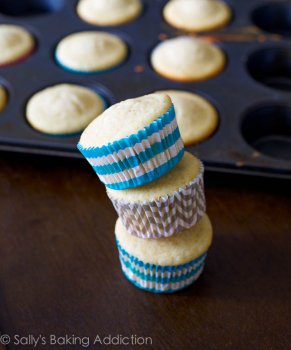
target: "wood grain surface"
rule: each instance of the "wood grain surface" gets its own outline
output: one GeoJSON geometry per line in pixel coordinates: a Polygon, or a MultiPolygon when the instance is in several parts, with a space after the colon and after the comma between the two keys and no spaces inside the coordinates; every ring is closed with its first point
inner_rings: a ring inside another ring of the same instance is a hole
{"type": "MultiPolygon", "coordinates": [[[[94,339],[97,334],[101,337],[112,335],[151,337],[152,346],[124,346],[120,348],[185,349],[264,349],[291,349],[291,183],[284,180],[272,180],[214,174],[206,174],[206,193],[208,213],[213,223],[215,236],[204,273],[194,285],[174,295],[157,295],[141,291],[126,281],[121,272],[113,233],[116,215],[103,187],[85,160],[69,160],[1,153],[0,162],[0,333],[11,335],[11,342],[6,349],[17,349],[21,347],[13,344],[14,336],[41,335],[45,337],[72,335],[94,339]]],[[[46,344],[38,345],[36,349],[55,348],[60,347],[46,344]]],[[[118,346],[103,346],[90,344],[90,348],[118,348],[118,346]]],[[[80,345],[62,347],[82,349],[80,345]]]]}

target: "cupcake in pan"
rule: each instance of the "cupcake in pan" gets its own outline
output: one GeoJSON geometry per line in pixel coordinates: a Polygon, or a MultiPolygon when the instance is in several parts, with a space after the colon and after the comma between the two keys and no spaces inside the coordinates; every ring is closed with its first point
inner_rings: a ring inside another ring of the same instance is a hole
{"type": "Polygon", "coordinates": [[[144,96],[123,101],[112,106],[105,111],[88,126],[82,134],[77,147],[91,165],[103,183],[110,188],[120,190],[136,187],[153,181],[165,174],[178,164],[184,153],[184,147],[177,124],[174,108],[170,98],[166,95],[154,94],[144,96]]]}
{"type": "Polygon", "coordinates": [[[163,15],[166,21],[172,26],[176,28],[188,31],[197,32],[212,30],[224,27],[230,21],[232,13],[228,5],[220,0],[170,0],[163,9],[163,15]]]}
{"type": "Polygon", "coordinates": [[[107,192],[123,224],[130,234],[143,238],[158,238],[171,236],[191,227],[197,223],[204,214],[206,209],[203,180],[203,165],[199,160],[187,151],[178,165],[165,175],[153,182],[137,188],[118,191],[107,188],[107,192]]]}
{"type": "Polygon", "coordinates": [[[30,125],[35,129],[43,133],[55,135],[65,135],[78,133],[84,130],[84,128],[104,110],[106,106],[102,97],[91,89],[73,84],[59,84],[57,85],[51,86],[39,91],[29,99],[26,109],[26,118],[30,125]]]}
{"type": "Polygon", "coordinates": [[[7,104],[8,99],[6,91],[4,87],[0,85],[0,112],[2,112],[5,108],[7,104]]]}
{"type": "Polygon", "coordinates": [[[178,124],[182,139],[185,145],[189,145],[204,141],[212,135],[217,128],[219,121],[218,113],[216,109],[209,101],[198,95],[191,92],[178,90],[166,90],[162,91],[157,91],[157,93],[163,93],[169,95],[174,105],[178,124]]]}
{"type": "Polygon", "coordinates": [[[0,24],[0,67],[16,63],[25,59],[31,54],[35,47],[35,42],[33,36],[25,29],[19,26],[4,24],[0,24]]]}
{"type": "Polygon", "coordinates": [[[122,63],[126,58],[128,51],[127,46],[123,40],[116,35],[100,31],[84,31],[71,34],[62,39],[57,46],[55,56],[58,63],[64,68],[73,72],[86,73],[91,73],[104,71],[112,69],[122,63]]]}
{"type": "Polygon", "coordinates": [[[162,42],[157,45],[152,52],[151,57],[151,63],[153,68],[156,72],[164,77],[177,81],[186,82],[206,80],[219,74],[224,68],[226,61],[225,55],[221,49],[215,45],[206,42],[201,39],[194,38],[190,36],[182,36],[175,38],[169,39],[162,42]]]}
{"type": "Polygon", "coordinates": [[[80,0],[77,6],[77,13],[81,19],[89,23],[94,25],[105,26],[115,26],[123,24],[129,22],[133,20],[140,15],[142,9],[142,5],[141,0],[80,0]]]}
{"type": "Polygon", "coordinates": [[[199,277],[203,270],[208,249],[212,241],[212,227],[208,216],[205,214],[198,224],[180,233],[179,235],[166,238],[143,240],[131,235],[127,232],[120,219],[118,219],[115,228],[115,232],[120,261],[123,272],[129,281],[138,287],[145,290],[157,293],[166,293],[175,292],[188,286],[194,282],[199,277]]]}

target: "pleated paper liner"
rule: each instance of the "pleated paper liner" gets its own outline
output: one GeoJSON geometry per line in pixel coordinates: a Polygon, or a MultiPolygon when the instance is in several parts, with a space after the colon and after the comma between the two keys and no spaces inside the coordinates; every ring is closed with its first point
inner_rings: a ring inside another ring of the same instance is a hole
{"type": "Polygon", "coordinates": [[[85,148],[79,143],[78,148],[91,165],[100,179],[107,187],[119,190],[137,187],[153,181],[160,177],[175,167],[182,158],[184,153],[184,145],[180,135],[173,105],[166,113],[159,117],[152,123],[136,133],[129,136],[100,147],[85,148]]]}
{"type": "Polygon", "coordinates": [[[138,237],[146,239],[151,238],[169,237],[191,227],[197,223],[204,214],[206,210],[206,206],[204,190],[204,180],[203,182],[204,169],[203,165],[200,161],[200,167],[199,174],[188,184],[172,194],[166,195],[154,200],[141,202],[130,202],[113,198],[108,192],[108,195],[112,202],[123,224],[129,233],[138,237]]]}
{"type": "Polygon", "coordinates": [[[181,265],[173,266],[164,266],[146,263],[131,255],[122,247],[117,240],[117,245],[119,252],[119,256],[121,264],[122,270],[127,279],[136,286],[144,290],[156,293],[171,293],[176,292],[187,287],[197,280],[203,271],[207,254],[206,252],[190,262],[181,265]]]}

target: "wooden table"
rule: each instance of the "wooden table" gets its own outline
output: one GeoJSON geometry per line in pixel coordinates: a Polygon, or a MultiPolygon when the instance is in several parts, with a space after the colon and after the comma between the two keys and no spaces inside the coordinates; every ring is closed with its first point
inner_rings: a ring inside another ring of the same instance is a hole
{"type": "MultiPolygon", "coordinates": [[[[284,349],[291,349],[291,190],[290,181],[255,179],[249,177],[206,174],[206,193],[209,213],[215,229],[215,239],[209,254],[205,272],[196,284],[185,290],[173,295],[157,295],[141,291],[126,281],[121,272],[113,234],[116,215],[103,187],[85,160],[68,160],[34,156],[17,155],[2,153],[0,163],[0,250],[1,254],[0,283],[0,331],[11,336],[10,350],[21,348],[13,343],[15,336],[42,335],[48,340],[51,335],[89,337],[92,343],[96,336],[128,336],[151,337],[153,346],[133,348],[172,349],[235,349],[284,349]]],[[[47,345],[38,345],[36,349],[53,348],[47,345]]],[[[102,348],[98,342],[95,347],[91,344],[90,348],[102,348]]],[[[82,345],[71,347],[81,349],[82,345]]]]}

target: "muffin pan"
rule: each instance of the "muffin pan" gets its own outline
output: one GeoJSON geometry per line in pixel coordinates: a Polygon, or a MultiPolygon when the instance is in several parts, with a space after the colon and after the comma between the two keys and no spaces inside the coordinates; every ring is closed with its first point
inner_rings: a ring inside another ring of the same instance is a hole
{"type": "Polygon", "coordinates": [[[208,80],[194,83],[181,83],[169,80],[158,75],[151,68],[149,58],[151,51],[159,41],[184,34],[166,24],[162,17],[162,10],[166,0],[144,0],[144,10],[139,18],[127,24],[114,27],[98,27],[83,22],[76,14],[76,0],[2,0],[0,4],[0,23],[21,25],[33,34],[37,42],[37,47],[30,57],[20,63],[0,68],[0,83],[6,87],[9,95],[8,105],[0,115],[0,149],[4,150],[75,157],[82,157],[76,147],[80,135],[68,136],[51,136],[40,133],[31,128],[25,118],[25,108],[28,100],[36,92],[48,86],[60,83],[73,83],[92,88],[103,96],[110,105],[126,98],[147,94],[157,90],[176,89],[189,91],[200,94],[214,104],[220,114],[220,124],[214,135],[202,143],[187,147],[187,150],[195,154],[204,161],[206,168],[212,170],[276,177],[291,177],[291,105],[290,101],[291,87],[291,21],[286,14],[291,12],[291,3],[284,1],[264,2],[256,0],[252,1],[226,1],[233,10],[233,21],[225,28],[214,32],[198,35],[206,39],[216,42],[224,51],[228,59],[227,65],[222,73],[216,77],[208,80]],[[62,38],[71,33],[85,30],[102,30],[118,35],[128,44],[130,53],[126,61],[114,70],[90,74],[80,74],[67,71],[57,64],[54,57],[55,47],[62,38]]]}

